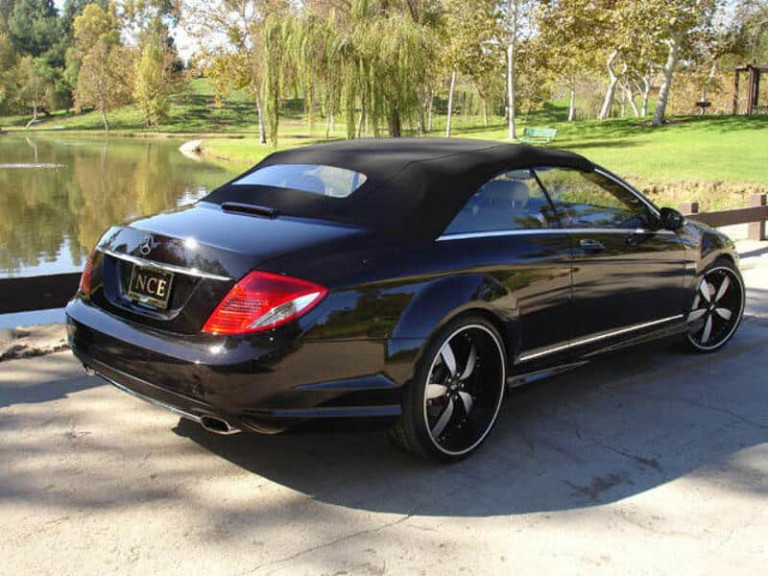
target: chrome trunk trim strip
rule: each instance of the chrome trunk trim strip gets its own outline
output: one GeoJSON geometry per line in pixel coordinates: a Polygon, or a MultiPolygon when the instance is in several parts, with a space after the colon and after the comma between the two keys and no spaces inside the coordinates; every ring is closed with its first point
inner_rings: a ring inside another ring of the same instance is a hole
{"type": "Polygon", "coordinates": [[[141,266],[156,268],[170,272],[192,276],[214,280],[223,281],[231,281],[233,278],[209,273],[201,271],[195,268],[186,268],[170,264],[153,261],[122,253],[115,252],[111,250],[103,248],[98,248],[99,251],[114,258],[129,262],[141,266]]]}

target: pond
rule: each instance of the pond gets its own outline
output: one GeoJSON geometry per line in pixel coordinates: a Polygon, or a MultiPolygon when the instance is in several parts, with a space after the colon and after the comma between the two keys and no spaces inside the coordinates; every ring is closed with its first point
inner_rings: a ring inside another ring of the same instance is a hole
{"type": "Polygon", "coordinates": [[[122,221],[196,201],[212,189],[230,179],[242,169],[224,167],[186,157],[178,149],[183,141],[167,139],[103,138],[75,137],[63,135],[25,135],[0,134],[0,277],[30,276],[79,271],[91,249],[105,230],[122,221]]]}

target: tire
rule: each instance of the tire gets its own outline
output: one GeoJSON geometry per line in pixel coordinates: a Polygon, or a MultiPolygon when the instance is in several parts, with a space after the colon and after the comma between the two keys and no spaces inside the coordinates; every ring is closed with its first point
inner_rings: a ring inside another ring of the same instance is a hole
{"type": "Polygon", "coordinates": [[[478,449],[495,424],[506,388],[506,356],[502,338],[492,323],[479,315],[467,314],[450,322],[437,333],[427,346],[416,367],[414,377],[404,389],[402,403],[402,414],[391,432],[392,439],[398,447],[422,457],[448,462],[462,459],[478,449]]]}
{"type": "Polygon", "coordinates": [[[689,331],[683,339],[688,350],[699,353],[712,353],[723,347],[731,338],[736,331],[742,319],[745,302],[745,290],[743,280],[738,269],[730,260],[718,259],[697,278],[695,288],[696,292],[688,316],[689,331]]]}

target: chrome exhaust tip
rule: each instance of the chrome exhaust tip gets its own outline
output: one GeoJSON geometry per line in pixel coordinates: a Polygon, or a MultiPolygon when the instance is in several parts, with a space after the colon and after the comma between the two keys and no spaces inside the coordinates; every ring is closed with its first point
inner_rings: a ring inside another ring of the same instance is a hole
{"type": "Polygon", "coordinates": [[[232,435],[241,432],[241,430],[231,425],[226,421],[220,418],[212,416],[201,416],[199,422],[202,427],[209,432],[220,435],[232,435]]]}

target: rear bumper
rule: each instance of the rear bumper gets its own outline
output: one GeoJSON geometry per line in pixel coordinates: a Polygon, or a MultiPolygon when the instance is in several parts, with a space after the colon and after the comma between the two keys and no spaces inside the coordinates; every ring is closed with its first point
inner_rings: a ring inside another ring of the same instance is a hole
{"type": "Polygon", "coordinates": [[[77,298],[67,306],[68,337],[74,354],[86,366],[108,381],[142,398],[171,410],[186,418],[197,421],[206,416],[223,419],[237,428],[267,433],[278,432],[306,420],[315,418],[394,417],[400,414],[400,388],[409,376],[413,358],[403,350],[416,350],[421,342],[382,340],[304,340],[290,329],[246,337],[216,337],[202,334],[191,336],[164,333],[139,326],[105,312],[77,298]],[[397,361],[393,360],[393,351],[397,351],[397,361]]]}

